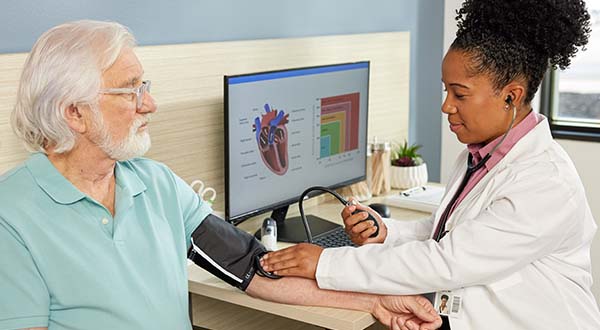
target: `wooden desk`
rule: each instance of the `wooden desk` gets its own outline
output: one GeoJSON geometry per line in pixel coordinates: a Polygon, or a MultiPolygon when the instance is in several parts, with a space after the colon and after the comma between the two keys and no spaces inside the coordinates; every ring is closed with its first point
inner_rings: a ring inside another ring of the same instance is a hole
{"type": "MultiPolygon", "coordinates": [[[[298,306],[275,303],[253,298],[234,288],[193,264],[188,267],[189,279],[188,283],[193,305],[193,315],[194,325],[214,330],[242,329],[246,330],[257,329],[265,330],[270,329],[338,329],[342,330],[375,329],[384,329],[369,313],[356,311],[330,308],[298,306]]],[[[305,206],[306,213],[311,213],[334,222],[342,223],[340,213],[343,207],[337,200],[331,200],[318,205],[305,206]]],[[[411,220],[427,218],[430,214],[392,207],[392,217],[396,219],[411,220]]],[[[264,215],[247,220],[238,227],[252,233],[259,227],[267,215],[264,215]]],[[[297,205],[291,205],[289,215],[297,215],[297,205]]],[[[381,202],[381,196],[372,199],[369,203],[381,202]]]]}

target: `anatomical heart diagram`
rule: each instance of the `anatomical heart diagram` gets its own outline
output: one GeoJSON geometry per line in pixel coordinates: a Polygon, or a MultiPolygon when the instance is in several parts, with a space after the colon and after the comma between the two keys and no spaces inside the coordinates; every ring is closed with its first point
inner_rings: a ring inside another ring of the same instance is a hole
{"type": "Polygon", "coordinates": [[[282,175],[286,173],[289,167],[288,156],[288,134],[286,126],[289,114],[285,114],[284,111],[273,109],[266,103],[264,106],[266,113],[261,115],[261,117],[256,117],[253,126],[253,130],[255,133],[259,152],[264,163],[272,172],[278,175],[282,175]]]}

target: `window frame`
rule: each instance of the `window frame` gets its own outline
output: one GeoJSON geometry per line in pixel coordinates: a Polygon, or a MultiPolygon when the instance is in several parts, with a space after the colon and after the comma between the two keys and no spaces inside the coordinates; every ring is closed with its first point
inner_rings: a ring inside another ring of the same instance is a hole
{"type": "Polygon", "coordinates": [[[559,101],[558,100],[559,96],[557,70],[550,69],[546,74],[542,82],[540,94],[540,113],[546,116],[549,122],[552,135],[554,138],[563,139],[586,141],[600,142],[600,127],[593,127],[581,125],[568,125],[562,124],[552,118],[553,112],[557,110],[559,101]]]}

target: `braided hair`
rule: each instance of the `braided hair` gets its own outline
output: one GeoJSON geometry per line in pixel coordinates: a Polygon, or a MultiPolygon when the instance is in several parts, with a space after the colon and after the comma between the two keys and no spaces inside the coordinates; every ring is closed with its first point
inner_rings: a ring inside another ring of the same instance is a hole
{"type": "Polygon", "coordinates": [[[533,98],[548,68],[566,69],[570,64],[572,58],[580,48],[584,51],[591,32],[590,17],[583,0],[466,0],[457,12],[458,30],[450,49],[464,52],[471,61],[466,67],[472,75],[487,74],[492,80],[493,85],[498,91],[512,81],[521,79],[527,83],[527,90],[524,103],[529,104],[533,98]]]}

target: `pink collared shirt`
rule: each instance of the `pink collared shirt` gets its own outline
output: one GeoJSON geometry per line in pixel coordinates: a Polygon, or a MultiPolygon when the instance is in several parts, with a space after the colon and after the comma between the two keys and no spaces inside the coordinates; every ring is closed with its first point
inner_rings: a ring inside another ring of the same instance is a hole
{"type": "MultiPolygon", "coordinates": [[[[491,156],[484,166],[472,175],[467,184],[454,205],[448,216],[450,216],[454,210],[483,177],[509,152],[516,143],[536,126],[543,118],[534,112],[532,110],[522,121],[509,132],[505,140],[491,156]]],[[[484,158],[487,153],[491,151],[498,142],[502,139],[502,135],[485,145],[483,143],[477,144],[471,144],[467,146],[470,153],[473,157],[473,164],[474,166],[484,158]]]]}

